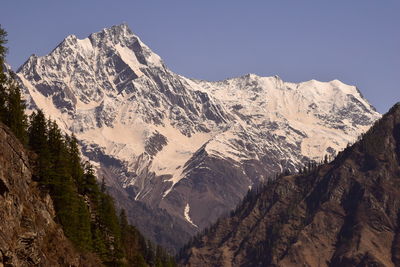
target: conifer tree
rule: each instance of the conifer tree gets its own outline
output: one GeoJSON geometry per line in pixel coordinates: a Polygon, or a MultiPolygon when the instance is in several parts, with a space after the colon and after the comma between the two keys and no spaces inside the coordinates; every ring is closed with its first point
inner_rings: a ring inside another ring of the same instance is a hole
{"type": "Polygon", "coordinates": [[[114,204],[112,198],[108,195],[102,192],[100,195],[100,200],[98,210],[98,215],[99,225],[100,229],[104,229],[103,234],[103,238],[107,247],[108,247],[108,252],[106,256],[106,261],[117,261],[121,256],[121,230],[119,224],[118,217],[116,216],[116,212],[114,204]]]}
{"type": "Polygon", "coordinates": [[[4,45],[8,42],[6,38],[7,34],[5,30],[0,27],[0,120],[10,127],[10,128],[19,140],[24,144],[26,144],[27,136],[26,132],[27,124],[27,118],[25,114],[25,104],[21,96],[20,88],[15,81],[15,77],[14,73],[8,71],[5,67],[5,56],[7,52],[7,49],[4,45]]]}
{"type": "Polygon", "coordinates": [[[5,46],[7,42],[6,36],[7,38],[7,32],[0,26],[0,61],[1,65],[0,66],[0,70],[3,71],[2,66],[3,68],[4,59],[7,52],[7,48],[5,46]]]}
{"type": "Polygon", "coordinates": [[[43,112],[40,110],[32,113],[29,119],[30,121],[28,129],[28,134],[29,140],[28,144],[30,149],[32,149],[38,155],[37,166],[36,165],[38,179],[40,183],[45,185],[49,183],[50,177],[50,153],[48,143],[48,133],[47,122],[43,112]]]}
{"type": "Polygon", "coordinates": [[[80,155],[80,152],[77,139],[76,139],[75,135],[72,135],[68,140],[68,150],[69,162],[70,166],[69,166],[71,173],[73,179],[77,186],[79,193],[82,193],[83,187],[83,181],[84,171],[82,167],[80,155]]]}
{"type": "Polygon", "coordinates": [[[20,89],[16,82],[11,77],[8,82],[7,106],[6,107],[5,122],[10,128],[18,139],[25,145],[27,141],[27,117],[25,113],[25,103],[21,95],[20,89]]]}
{"type": "Polygon", "coordinates": [[[7,35],[6,31],[0,27],[0,120],[4,122],[5,121],[5,117],[7,113],[6,109],[7,89],[6,90],[7,85],[7,81],[8,79],[4,68],[5,58],[7,51],[7,47],[6,49],[5,45],[7,42],[7,38],[6,40],[7,35]]]}
{"type": "Polygon", "coordinates": [[[94,199],[99,196],[100,190],[99,192],[99,187],[96,179],[95,172],[92,165],[88,162],[86,162],[84,166],[83,185],[82,184],[83,190],[82,188],[83,194],[89,195],[93,201],[97,201],[94,199]]]}

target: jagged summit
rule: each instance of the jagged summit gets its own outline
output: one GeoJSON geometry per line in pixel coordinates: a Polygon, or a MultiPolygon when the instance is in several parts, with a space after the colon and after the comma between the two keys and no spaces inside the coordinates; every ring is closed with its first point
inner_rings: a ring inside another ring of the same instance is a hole
{"type": "MultiPolygon", "coordinates": [[[[236,205],[250,187],[285,169],[296,170],[309,160],[319,160],[326,154],[334,154],[352,142],[380,116],[359,93],[354,87],[336,82],[320,82],[288,83],[277,77],[262,77],[252,74],[217,82],[200,81],[184,77],[169,70],[158,55],[153,52],[124,24],[102,30],[82,40],[70,36],[46,56],[30,58],[17,72],[25,91],[26,99],[30,108],[38,107],[55,119],[65,131],[74,133],[81,142],[83,152],[114,187],[116,197],[121,205],[129,210],[131,199],[145,203],[154,209],[165,210],[174,220],[173,225],[180,225],[182,232],[192,233],[202,228],[236,205]]],[[[142,229],[148,226],[144,217],[142,222],[137,222],[142,229]]],[[[162,238],[171,234],[165,229],[162,238]]]]}
{"type": "Polygon", "coordinates": [[[132,32],[126,24],[122,24],[103,29],[99,32],[91,34],[86,38],[80,39],[73,34],[68,36],[52,51],[48,55],[41,57],[33,55],[18,69],[18,72],[23,72],[37,64],[48,65],[51,63],[61,65],[66,61],[79,62],[83,60],[89,66],[94,68],[99,64],[98,59],[105,54],[116,54],[127,64],[134,70],[138,72],[140,68],[151,67],[155,67],[164,68],[164,64],[159,56],[152,51],[132,32]]]}
{"type": "Polygon", "coordinates": [[[140,39],[139,37],[132,32],[129,27],[125,22],[121,24],[112,26],[108,28],[104,28],[104,29],[98,32],[90,34],[89,36],[83,39],[79,39],[76,35],[72,34],[67,36],[57,47],[65,45],[75,44],[75,43],[84,41],[86,40],[90,41],[91,45],[95,46],[99,43],[104,43],[111,42],[110,45],[122,44],[125,45],[130,45],[140,39]]]}
{"type": "Polygon", "coordinates": [[[97,45],[97,42],[103,42],[101,43],[110,42],[114,45],[118,44],[129,45],[134,42],[136,42],[139,38],[135,35],[133,33],[126,24],[122,24],[120,25],[116,25],[108,28],[104,28],[102,31],[90,34],[88,38],[95,44],[93,45],[97,45]]]}

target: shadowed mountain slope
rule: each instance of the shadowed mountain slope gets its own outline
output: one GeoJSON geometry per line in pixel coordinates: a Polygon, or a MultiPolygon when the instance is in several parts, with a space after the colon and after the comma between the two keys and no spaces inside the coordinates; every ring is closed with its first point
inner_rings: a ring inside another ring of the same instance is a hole
{"type": "Polygon", "coordinates": [[[356,143],[339,154],[333,162],[319,166],[307,174],[282,177],[258,190],[248,194],[245,199],[229,217],[220,220],[201,235],[193,239],[180,253],[181,263],[190,266],[364,266],[400,266],[400,104],[397,104],[356,143]]]}

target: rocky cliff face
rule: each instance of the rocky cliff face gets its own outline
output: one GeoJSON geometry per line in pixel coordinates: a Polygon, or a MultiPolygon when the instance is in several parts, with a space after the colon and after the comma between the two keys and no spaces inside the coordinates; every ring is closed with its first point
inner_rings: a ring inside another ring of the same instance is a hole
{"type": "Polygon", "coordinates": [[[37,186],[36,182],[32,181],[32,170],[28,155],[19,142],[11,133],[6,126],[0,123],[0,266],[100,266],[101,264],[95,257],[88,255],[84,255],[77,252],[63,234],[61,227],[54,222],[55,213],[51,199],[49,195],[40,191],[37,186]]]}
{"type": "Polygon", "coordinates": [[[184,239],[213,222],[223,213],[235,207],[248,190],[271,175],[284,169],[296,170],[309,160],[319,160],[326,154],[333,154],[352,142],[380,116],[361,95],[356,87],[343,84],[339,81],[319,82],[314,80],[298,84],[285,82],[278,77],[261,77],[251,74],[218,82],[201,81],[185,78],[170,71],[158,55],[154,53],[125,25],[119,25],[95,33],[84,39],[71,35],[49,54],[43,57],[31,56],[18,72],[30,109],[40,108],[68,132],[76,135],[81,142],[83,154],[97,167],[99,177],[104,176],[120,206],[124,206],[132,215],[139,211],[143,216],[131,216],[132,222],[156,241],[166,246],[178,247],[182,242],[171,244],[172,240],[178,235],[184,239]]]}
{"type": "Polygon", "coordinates": [[[357,143],[341,152],[333,162],[320,166],[309,174],[283,177],[255,192],[248,195],[231,216],[220,220],[200,237],[196,238],[182,252],[182,263],[187,266],[400,266],[400,103],[395,106],[357,143]]]}

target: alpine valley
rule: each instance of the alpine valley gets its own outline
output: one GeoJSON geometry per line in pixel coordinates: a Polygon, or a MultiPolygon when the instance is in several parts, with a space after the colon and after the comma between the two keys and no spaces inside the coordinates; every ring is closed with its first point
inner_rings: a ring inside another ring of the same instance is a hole
{"type": "Polygon", "coordinates": [[[126,25],[109,27],[82,40],[71,34],[46,56],[40,57],[33,55],[18,69],[17,76],[23,88],[29,110],[41,109],[67,133],[73,133],[79,140],[83,155],[95,166],[99,177],[104,177],[109,191],[116,200],[118,206],[126,210],[131,222],[139,228],[144,235],[173,251],[179,248],[194,234],[203,229],[234,208],[246,194],[248,190],[286,170],[296,172],[309,162],[319,162],[326,156],[332,156],[353,142],[381,116],[363,97],[357,88],[335,80],[328,82],[310,81],[299,83],[284,82],[278,76],[262,77],[252,74],[216,82],[212,82],[186,78],[169,70],[159,56],[150,50],[126,25]]]}

